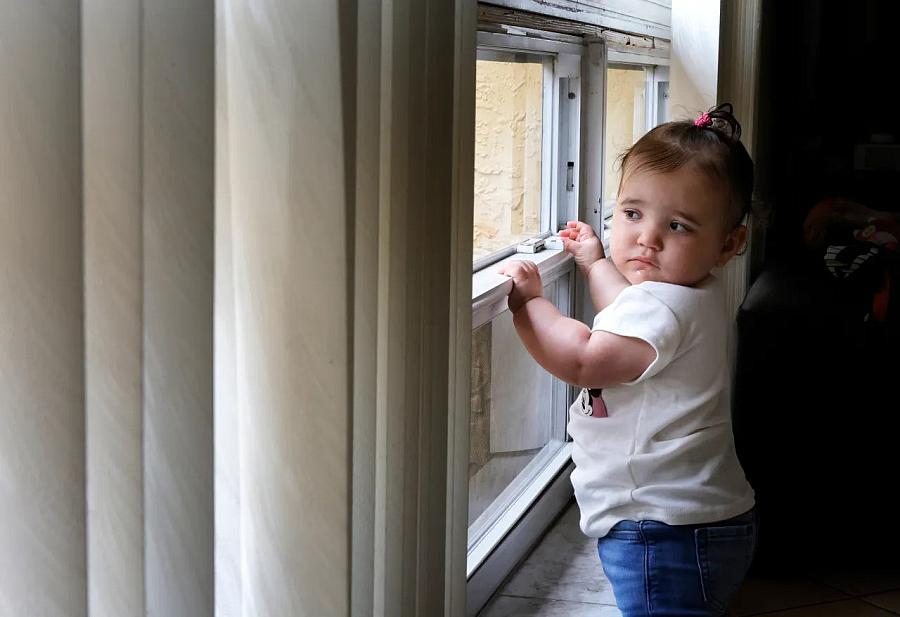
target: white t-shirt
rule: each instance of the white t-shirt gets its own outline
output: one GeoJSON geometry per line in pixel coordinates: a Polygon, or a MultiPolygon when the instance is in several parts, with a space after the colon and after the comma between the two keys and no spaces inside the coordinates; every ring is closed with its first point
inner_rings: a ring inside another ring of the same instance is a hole
{"type": "Polygon", "coordinates": [[[728,323],[721,283],[712,275],[694,287],[647,281],[627,288],[594,319],[593,329],[648,341],[658,355],[642,375],[632,382],[602,389],[608,417],[584,416],[578,398],[570,409],[568,431],[573,439],[573,458],[576,468],[570,476],[581,511],[581,530],[590,537],[602,537],[620,520],[656,520],[672,525],[707,523],[737,516],[754,507],[754,494],[736,457],[730,411],[730,375],[726,349],[728,323]]]}

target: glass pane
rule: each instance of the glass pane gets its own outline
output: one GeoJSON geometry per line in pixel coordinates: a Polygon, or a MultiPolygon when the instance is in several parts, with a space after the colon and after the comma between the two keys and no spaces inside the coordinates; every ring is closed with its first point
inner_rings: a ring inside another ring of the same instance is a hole
{"type": "Polygon", "coordinates": [[[490,60],[478,60],[476,70],[476,93],[473,261],[540,233],[543,121],[542,117],[543,83],[543,65],[538,62],[509,62],[490,60]]]}
{"type": "MultiPolygon", "coordinates": [[[[505,312],[472,332],[472,374],[469,471],[469,537],[470,545],[498,518],[565,442],[565,426],[554,426],[554,400],[558,400],[567,387],[537,365],[525,349],[515,331],[510,311],[505,312]]],[[[545,297],[554,301],[559,291],[566,292],[566,283],[558,281],[545,286],[545,297]]]]}
{"type": "Polygon", "coordinates": [[[607,73],[607,107],[605,121],[605,177],[604,202],[615,200],[617,194],[620,177],[619,171],[619,156],[646,132],[645,109],[645,71],[639,68],[608,68],[607,73]]]}

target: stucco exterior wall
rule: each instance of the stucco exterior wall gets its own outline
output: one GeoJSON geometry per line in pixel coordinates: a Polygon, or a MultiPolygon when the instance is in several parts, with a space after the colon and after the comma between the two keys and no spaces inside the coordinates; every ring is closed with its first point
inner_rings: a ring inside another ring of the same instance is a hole
{"type": "Polygon", "coordinates": [[[645,80],[644,70],[611,68],[607,72],[607,109],[606,116],[605,159],[604,163],[606,183],[604,190],[604,200],[614,200],[617,194],[620,176],[619,157],[642,135],[645,122],[643,117],[645,80]]]}
{"type": "Polygon", "coordinates": [[[478,60],[476,72],[476,98],[473,259],[477,259],[540,232],[541,190],[543,65],[536,63],[520,63],[478,60]]]}

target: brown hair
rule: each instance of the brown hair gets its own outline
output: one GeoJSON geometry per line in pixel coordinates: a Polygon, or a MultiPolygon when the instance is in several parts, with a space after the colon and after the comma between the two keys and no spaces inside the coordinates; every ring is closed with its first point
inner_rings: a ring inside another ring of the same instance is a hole
{"type": "Polygon", "coordinates": [[[741,129],[732,112],[732,104],[724,103],[712,108],[697,120],[675,121],[659,125],[640,138],[621,158],[622,173],[619,188],[627,175],[644,171],[665,173],[675,171],[688,164],[692,164],[712,178],[728,183],[732,206],[740,215],[735,224],[739,224],[750,211],[754,178],[753,163],[745,147],[740,141],[741,129]]]}

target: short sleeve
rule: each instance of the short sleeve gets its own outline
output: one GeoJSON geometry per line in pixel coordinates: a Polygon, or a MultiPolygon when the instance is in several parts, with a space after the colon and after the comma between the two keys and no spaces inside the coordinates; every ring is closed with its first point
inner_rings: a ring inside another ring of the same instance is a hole
{"type": "Polygon", "coordinates": [[[631,385],[636,384],[655,375],[662,370],[673,360],[682,340],[682,330],[675,314],[671,308],[657,296],[638,286],[631,286],[622,291],[611,304],[595,316],[592,330],[600,330],[627,337],[631,337],[643,340],[652,346],[656,352],[656,358],[638,378],[622,385],[631,385]]]}

